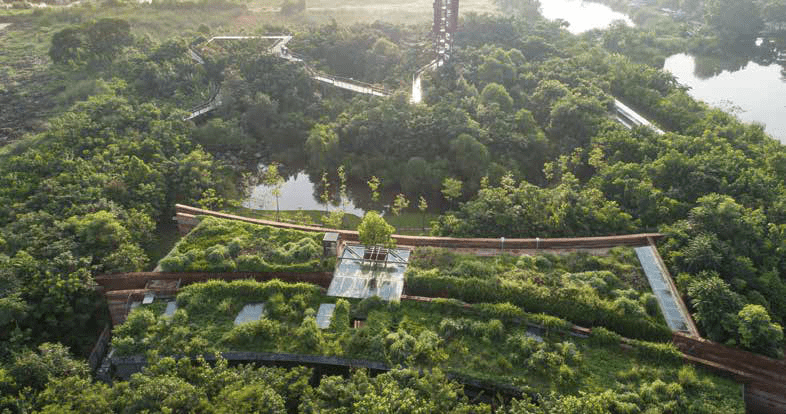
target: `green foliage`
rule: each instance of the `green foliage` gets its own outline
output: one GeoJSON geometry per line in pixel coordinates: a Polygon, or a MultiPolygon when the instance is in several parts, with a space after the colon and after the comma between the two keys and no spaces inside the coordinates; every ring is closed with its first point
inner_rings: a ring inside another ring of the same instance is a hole
{"type": "Polygon", "coordinates": [[[691,299],[691,303],[695,311],[694,315],[696,321],[709,338],[715,341],[723,342],[735,337],[739,322],[737,315],[743,305],[742,298],[731,290],[730,286],[716,275],[710,275],[709,277],[695,280],[689,287],[688,294],[691,299]]]}
{"type": "MultiPolygon", "coordinates": [[[[621,278],[609,271],[598,271],[578,273],[566,273],[566,265],[586,269],[587,263],[599,269],[606,267],[621,272],[627,270],[623,262],[633,258],[610,260],[606,263],[591,260],[584,255],[569,256],[561,259],[554,258],[559,267],[551,271],[540,271],[537,265],[538,259],[522,258],[513,263],[482,261],[474,257],[441,251],[437,249],[424,249],[417,252],[406,275],[408,294],[433,297],[446,296],[471,303],[494,303],[507,302],[532,313],[543,313],[565,319],[583,326],[603,326],[628,337],[655,340],[664,340],[670,338],[670,331],[660,317],[650,317],[639,302],[622,295],[624,285],[621,278]]],[[[543,316],[540,321],[530,315],[529,320],[543,325],[548,329],[563,329],[567,327],[564,321],[543,316]]],[[[632,289],[629,294],[637,298],[641,294],[632,289]]],[[[542,257],[553,268],[553,263],[542,257]]]]}
{"type": "Polygon", "coordinates": [[[740,341],[740,345],[755,352],[765,354],[777,358],[783,358],[783,329],[778,323],[772,323],[769,315],[765,308],[759,305],[747,304],[738,312],[739,324],[738,330],[740,341]]]}
{"type": "Polygon", "coordinates": [[[66,64],[70,63],[80,65],[91,59],[100,60],[112,60],[123,47],[131,45],[132,39],[129,22],[119,19],[104,18],[84,25],[80,27],[70,27],[53,34],[49,55],[54,63],[66,64]]]}
{"type": "Polygon", "coordinates": [[[304,272],[327,271],[332,269],[333,261],[322,259],[321,234],[271,227],[209,217],[203,217],[199,225],[176,245],[170,253],[159,262],[164,271],[269,272],[304,272]]]}
{"type": "Polygon", "coordinates": [[[336,303],[332,318],[329,326],[330,330],[340,335],[347,333],[350,328],[350,303],[344,299],[339,299],[336,303]]]}
{"type": "Polygon", "coordinates": [[[409,207],[410,202],[407,200],[406,196],[402,194],[398,194],[395,199],[391,211],[394,215],[398,216],[401,212],[403,210],[409,207]]]}
{"type": "Polygon", "coordinates": [[[461,210],[455,215],[442,216],[436,228],[437,233],[443,235],[466,237],[489,237],[503,234],[507,237],[532,237],[536,235],[543,237],[576,236],[580,235],[587,236],[623,232],[632,228],[631,217],[620,210],[616,203],[605,200],[601,194],[595,190],[581,187],[575,178],[570,175],[563,177],[563,182],[554,188],[543,189],[523,181],[517,186],[512,177],[506,176],[498,187],[489,187],[480,190],[476,198],[463,204],[461,210]],[[450,216],[459,220],[449,220],[450,216]]]}
{"type": "MultiPolygon", "coordinates": [[[[143,307],[134,311],[116,331],[115,347],[121,353],[123,341],[146,344],[145,349],[155,349],[159,355],[188,353],[192,355],[217,350],[257,351],[330,355],[384,362],[391,366],[404,365],[432,373],[443,368],[460,378],[472,378],[495,383],[513,381],[545,396],[551,389],[570,394],[600,387],[622,394],[633,390],[637,397],[627,396],[624,401],[642,410],[675,400],[686,401],[709,399],[711,404],[732,404],[739,396],[726,383],[700,372],[684,370],[680,353],[671,345],[632,341],[633,352],[621,351],[619,335],[595,327],[591,339],[585,340],[563,335],[570,323],[545,315],[530,315],[509,304],[499,303],[478,304],[470,307],[454,300],[419,302],[388,303],[376,297],[353,303],[339,298],[329,330],[317,328],[313,315],[317,306],[326,300],[314,287],[273,282],[261,283],[248,281],[232,283],[213,281],[187,286],[178,296],[178,311],[170,321],[155,315],[153,309],[143,307]],[[265,314],[261,320],[234,326],[232,321],[243,304],[265,302],[265,314]],[[350,316],[366,320],[363,327],[355,329],[349,327],[350,316]],[[598,341],[598,335],[604,332],[613,340],[598,341]],[[538,335],[530,333],[532,325],[541,325],[538,335]]],[[[234,374],[224,371],[219,360],[216,375],[190,374],[191,370],[203,371],[207,368],[186,359],[177,364],[177,376],[198,388],[208,383],[213,384],[200,396],[217,407],[225,407],[213,400],[217,394],[224,397],[233,392],[244,395],[234,383],[234,374]]],[[[372,391],[347,393],[332,377],[322,377],[321,391],[313,393],[300,388],[299,394],[284,395],[275,385],[271,387],[284,398],[286,407],[293,407],[291,399],[297,398],[313,409],[338,410],[352,398],[358,398],[372,391]]],[[[165,358],[143,375],[174,374],[165,358]]],[[[172,383],[171,392],[186,392],[172,383]]],[[[242,386],[253,385],[253,380],[247,378],[242,386]]],[[[396,386],[386,383],[390,393],[396,386]]],[[[419,389],[409,381],[409,388],[419,389]]]]}
{"type": "Polygon", "coordinates": [[[246,349],[258,346],[273,345],[274,348],[276,339],[282,332],[282,328],[277,321],[265,318],[257,321],[253,321],[234,326],[230,331],[223,335],[222,342],[233,349],[246,349]]]}
{"type": "Polygon", "coordinates": [[[380,216],[377,212],[369,211],[365,215],[358,227],[359,238],[361,243],[368,246],[379,245],[390,245],[394,243],[390,236],[395,232],[395,228],[387,223],[384,218],[380,216]]]}
{"type": "Polygon", "coordinates": [[[704,3],[704,15],[705,21],[721,34],[722,37],[729,40],[750,39],[757,35],[762,25],[762,20],[759,14],[758,3],[750,0],[733,1],[723,0],[709,0],[704,3]]]}
{"type": "Polygon", "coordinates": [[[86,378],[89,371],[87,364],[74,358],[65,346],[58,344],[44,343],[38,346],[38,353],[30,350],[16,356],[9,368],[8,372],[14,379],[16,384],[21,387],[30,387],[37,391],[44,389],[50,379],[63,379],[70,376],[80,378],[86,378]]]}
{"type": "Polygon", "coordinates": [[[446,375],[440,370],[435,370],[429,373],[421,373],[412,369],[399,369],[372,377],[364,371],[357,371],[351,378],[333,377],[324,377],[311,398],[305,398],[299,409],[304,412],[341,413],[349,406],[364,412],[395,412],[490,413],[491,409],[486,405],[477,405],[469,403],[460,385],[447,379],[446,375]],[[356,392],[361,389],[367,392],[356,392]]]}

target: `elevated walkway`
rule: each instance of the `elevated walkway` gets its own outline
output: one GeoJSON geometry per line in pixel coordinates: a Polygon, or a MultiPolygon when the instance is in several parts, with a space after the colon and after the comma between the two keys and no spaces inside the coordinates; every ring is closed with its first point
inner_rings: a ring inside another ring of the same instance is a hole
{"type": "Polygon", "coordinates": [[[645,118],[623,103],[615,98],[614,101],[614,111],[615,119],[629,129],[639,126],[645,126],[651,128],[659,135],[663,135],[665,132],[653,124],[645,118]]]}
{"type": "MultiPolygon", "coordinates": [[[[356,93],[380,97],[387,97],[391,94],[383,88],[367,83],[328,74],[313,69],[306,62],[305,57],[291,52],[285,45],[294,37],[287,35],[264,36],[215,36],[206,41],[205,45],[215,41],[230,40],[275,40],[274,44],[268,48],[268,52],[277,57],[291,62],[304,65],[311,78],[318,82],[356,93]]],[[[213,98],[199,106],[191,109],[191,114],[184,119],[189,120],[196,118],[217,108],[222,104],[219,94],[216,94],[213,98]]],[[[189,47],[189,54],[192,60],[200,64],[205,65],[205,59],[193,48],[189,47]]]]}

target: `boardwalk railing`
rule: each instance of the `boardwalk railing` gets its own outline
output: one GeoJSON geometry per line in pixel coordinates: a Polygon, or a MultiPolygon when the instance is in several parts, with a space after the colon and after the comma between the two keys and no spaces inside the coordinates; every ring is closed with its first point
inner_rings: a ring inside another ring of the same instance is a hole
{"type": "MultiPolygon", "coordinates": [[[[622,246],[647,246],[652,241],[664,236],[658,233],[637,234],[595,237],[561,238],[464,238],[401,235],[391,235],[398,245],[415,247],[422,246],[500,250],[586,249],[601,249],[622,246]]],[[[354,231],[293,224],[267,220],[256,219],[177,204],[175,220],[181,233],[186,233],[195,227],[200,221],[199,216],[209,216],[277,227],[313,232],[335,232],[341,234],[342,239],[346,241],[359,241],[358,232],[354,231]]]]}

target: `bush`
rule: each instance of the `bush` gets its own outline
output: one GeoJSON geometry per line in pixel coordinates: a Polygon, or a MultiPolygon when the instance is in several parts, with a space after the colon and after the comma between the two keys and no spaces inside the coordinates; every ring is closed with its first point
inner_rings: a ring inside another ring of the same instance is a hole
{"type": "Polygon", "coordinates": [[[603,327],[595,327],[591,330],[590,337],[591,342],[601,345],[618,345],[621,343],[622,337],[618,334],[607,329],[603,327]]]}
{"type": "Polygon", "coordinates": [[[673,344],[655,343],[637,340],[632,340],[630,345],[633,345],[636,354],[639,359],[652,361],[656,363],[668,363],[679,364],[683,363],[683,358],[682,354],[673,344]]]}
{"type": "Polygon", "coordinates": [[[308,272],[327,271],[334,267],[334,260],[322,260],[320,240],[321,233],[309,233],[295,230],[283,229],[243,222],[220,219],[213,217],[201,217],[201,223],[178,243],[168,255],[159,262],[164,271],[178,272],[189,271],[202,271],[225,272],[232,271],[255,272],[308,272]]]}
{"type": "Polygon", "coordinates": [[[332,331],[341,334],[348,332],[350,325],[350,303],[344,299],[337,300],[329,328],[332,331]]]}
{"type": "Polygon", "coordinates": [[[664,341],[671,340],[671,331],[667,326],[657,323],[646,316],[638,303],[632,302],[639,311],[633,315],[620,314],[620,309],[616,309],[613,303],[601,300],[596,296],[589,296],[566,290],[558,297],[553,296],[549,289],[527,281],[523,282],[501,281],[473,278],[463,278],[441,275],[438,269],[412,270],[406,274],[407,293],[412,295],[431,296],[446,296],[472,303],[486,303],[505,302],[519,306],[526,311],[537,313],[548,313],[584,326],[604,326],[628,337],[664,341]]]}
{"type": "Polygon", "coordinates": [[[228,332],[223,335],[221,342],[231,346],[246,349],[253,347],[260,347],[276,343],[275,339],[280,335],[283,330],[279,322],[264,318],[259,320],[245,323],[235,326],[228,332]]]}

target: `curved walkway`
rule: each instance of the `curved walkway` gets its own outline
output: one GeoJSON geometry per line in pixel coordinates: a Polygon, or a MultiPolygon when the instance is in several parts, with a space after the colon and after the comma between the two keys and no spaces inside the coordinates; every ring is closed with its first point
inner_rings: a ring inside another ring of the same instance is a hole
{"type": "MultiPolygon", "coordinates": [[[[238,40],[261,39],[275,40],[275,43],[267,50],[273,55],[293,63],[299,63],[303,65],[311,78],[316,81],[349,91],[379,97],[386,97],[392,95],[386,89],[367,83],[348,78],[340,77],[316,70],[309,66],[303,56],[291,52],[285,45],[294,37],[289,35],[266,35],[264,36],[215,36],[206,41],[205,44],[220,40],[238,40]]],[[[663,135],[664,131],[614,97],[614,119],[629,129],[639,126],[645,126],[651,128],[659,135],[663,135]]],[[[421,103],[423,98],[422,85],[422,76],[425,72],[434,70],[443,65],[449,58],[449,53],[444,49],[440,49],[441,51],[436,59],[417,70],[413,76],[410,103],[421,103]]],[[[220,87],[218,91],[213,97],[203,104],[191,109],[191,113],[185,120],[194,119],[219,107],[222,103],[220,97],[220,87]]],[[[205,64],[205,59],[189,46],[189,56],[199,64],[205,64]]]]}
{"type": "MultiPolygon", "coordinates": [[[[664,236],[659,233],[645,233],[639,234],[592,237],[562,238],[463,238],[401,235],[395,234],[391,236],[400,246],[486,249],[493,251],[524,250],[583,249],[595,249],[610,248],[620,246],[629,246],[633,247],[648,246],[664,236]]],[[[325,228],[321,227],[301,225],[251,218],[208,210],[177,204],[175,217],[181,234],[185,234],[198,224],[200,220],[198,216],[209,216],[277,227],[313,232],[332,232],[339,233],[344,241],[359,241],[358,231],[325,228]]]]}
{"type": "MultiPolygon", "coordinates": [[[[380,97],[387,97],[391,93],[383,88],[370,84],[352,79],[332,75],[315,70],[307,64],[304,57],[291,52],[285,45],[294,37],[287,35],[273,36],[215,36],[206,41],[205,44],[222,40],[238,40],[261,39],[275,40],[275,43],[267,49],[272,55],[290,62],[302,64],[313,80],[339,88],[357,93],[380,97]]],[[[191,114],[185,120],[193,119],[213,110],[222,104],[219,90],[213,97],[203,104],[191,109],[191,114]]],[[[189,47],[189,54],[192,60],[200,64],[205,65],[205,59],[193,48],[189,47]]]]}

